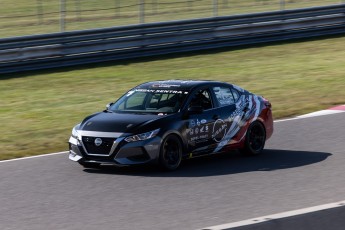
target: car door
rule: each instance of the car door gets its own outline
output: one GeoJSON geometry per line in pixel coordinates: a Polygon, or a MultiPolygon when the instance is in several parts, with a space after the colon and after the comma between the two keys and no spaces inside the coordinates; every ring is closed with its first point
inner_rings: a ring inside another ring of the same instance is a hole
{"type": "Polygon", "coordinates": [[[232,144],[236,144],[234,142],[236,135],[240,132],[243,118],[241,114],[245,113],[245,109],[241,106],[238,105],[239,99],[241,95],[239,92],[230,85],[219,85],[210,88],[211,92],[215,99],[215,106],[217,106],[217,114],[219,114],[219,118],[214,122],[212,129],[212,137],[213,143],[212,148],[214,153],[221,151],[226,147],[232,144]]]}
{"type": "MultiPolygon", "coordinates": [[[[185,139],[188,141],[188,146],[190,153],[194,156],[210,153],[214,145],[214,137],[212,135],[214,127],[215,122],[219,122],[220,114],[214,100],[213,96],[209,88],[203,88],[195,90],[192,94],[190,100],[187,104],[187,110],[189,110],[188,117],[186,121],[187,126],[185,139]],[[194,113],[190,111],[196,108],[201,110],[194,113]]],[[[220,135],[222,134],[218,134],[217,139],[220,135]]]]}

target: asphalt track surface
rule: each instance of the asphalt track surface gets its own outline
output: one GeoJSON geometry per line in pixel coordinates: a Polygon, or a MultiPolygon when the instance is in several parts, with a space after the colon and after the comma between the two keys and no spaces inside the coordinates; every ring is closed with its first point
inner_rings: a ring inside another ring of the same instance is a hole
{"type": "Polygon", "coordinates": [[[168,229],[197,229],[267,215],[345,200],[345,113],[331,115],[276,122],[274,136],[267,142],[265,153],[258,157],[244,157],[235,152],[229,154],[195,159],[186,161],[178,171],[165,173],[148,168],[124,168],[120,169],[109,167],[99,170],[84,169],[78,165],[68,160],[67,153],[16,161],[0,162],[0,229],[4,230],[75,229],[131,229],[168,229]]]}

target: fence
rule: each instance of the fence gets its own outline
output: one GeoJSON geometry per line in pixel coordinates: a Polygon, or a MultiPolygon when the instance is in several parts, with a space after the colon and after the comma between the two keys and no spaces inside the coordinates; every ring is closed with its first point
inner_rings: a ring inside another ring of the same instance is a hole
{"type": "Polygon", "coordinates": [[[0,73],[4,73],[75,65],[133,58],[208,49],[286,40],[301,38],[345,33],[345,3],[323,7],[314,7],[310,8],[231,16],[217,17],[169,22],[153,23],[91,30],[66,32],[51,34],[0,39],[0,73]]]}
{"type": "Polygon", "coordinates": [[[2,4],[0,10],[0,38],[35,34],[39,34],[87,29],[118,26],[133,24],[158,22],[163,21],[180,20],[241,14],[299,8],[337,4],[344,0],[54,0],[21,0],[17,1],[9,0],[1,0],[2,4]]]}

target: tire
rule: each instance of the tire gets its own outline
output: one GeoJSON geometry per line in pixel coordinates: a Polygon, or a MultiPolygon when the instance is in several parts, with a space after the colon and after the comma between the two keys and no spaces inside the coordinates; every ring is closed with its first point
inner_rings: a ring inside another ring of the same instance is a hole
{"type": "Polygon", "coordinates": [[[85,168],[92,168],[96,169],[100,168],[100,164],[99,163],[85,162],[77,162],[85,168]]]}
{"type": "Polygon", "coordinates": [[[262,123],[258,121],[253,121],[255,122],[251,123],[246,133],[244,148],[240,149],[240,152],[245,155],[255,156],[260,154],[264,148],[266,139],[266,132],[264,127],[262,123]]]}
{"type": "Polygon", "coordinates": [[[175,135],[168,135],[163,141],[160,150],[159,162],[160,166],[163,170],[170,171],[176,170],[179,166],[182,160],[182,144],[179,138],[175,135]]]}

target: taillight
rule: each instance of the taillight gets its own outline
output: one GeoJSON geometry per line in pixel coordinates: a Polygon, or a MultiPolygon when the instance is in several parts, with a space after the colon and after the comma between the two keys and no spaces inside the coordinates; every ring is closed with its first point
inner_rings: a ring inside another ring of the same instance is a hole
{"type": "Polygon", "coordinates": [[[264,97],[264,103],[267,108],[271,109],[272,107],[271,103],[266,99],[264,97]]]}
{"type": "Polygon", "coordinates": [[[265,101],[265,106],[271,109],[272,107],[271,103],[268,101],[266,103],[265,101]]]}

